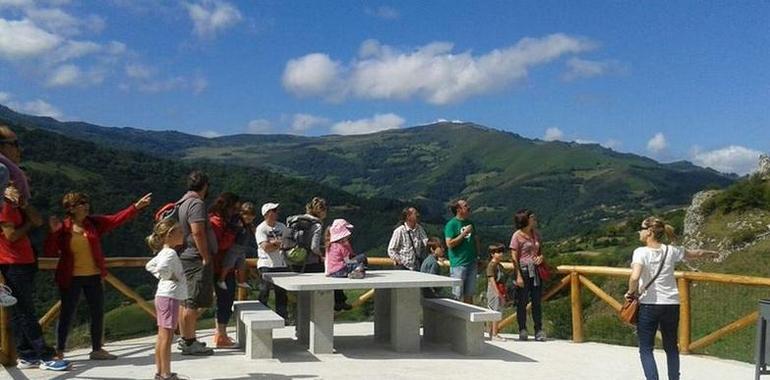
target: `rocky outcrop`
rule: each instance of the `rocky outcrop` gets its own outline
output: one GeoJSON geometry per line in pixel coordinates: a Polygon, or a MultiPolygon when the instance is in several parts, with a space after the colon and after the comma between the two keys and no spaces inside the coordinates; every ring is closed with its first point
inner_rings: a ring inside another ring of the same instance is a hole
{"type": "Polygon", "coordinates": [[[759,166],[757,174],[764,180],[770,180],[770,156],[766,154],[761,154],[759,160],[759,166]]]}
{"type": "Polygon", "coordinates": [[[683,236],[682,242],[685,247],[693,249],[700,248],[714,247],[716,242],[709,239],[703,232],[703,228],[706,216],[703,211],[703,204],[721,191],[718,190],[709,190],[696,193],[693,197],[691,205],[687,208],[684,219],[683,236]]]}

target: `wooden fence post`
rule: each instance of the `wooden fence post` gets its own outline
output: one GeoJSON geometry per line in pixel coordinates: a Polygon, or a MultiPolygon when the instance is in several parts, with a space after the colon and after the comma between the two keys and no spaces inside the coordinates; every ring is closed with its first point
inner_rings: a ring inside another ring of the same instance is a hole
{"type": "Polygon", "coordinates": [[[691,314],[690,291],[690,281],[685,278],[679,278],[677,281],[680,300],[679,340],[678,344],[680,352],[683,354],[690,354],[691,332],[691,314]]]}
{"type": "Polygon", "coordinates": [[[580,285],[579,274],[573,270],[570,274],[571,290],[572,323],[572,339],[574,343],[582,343],[584,340],[582,318],[582,306],[580,290],[580,285]]]}

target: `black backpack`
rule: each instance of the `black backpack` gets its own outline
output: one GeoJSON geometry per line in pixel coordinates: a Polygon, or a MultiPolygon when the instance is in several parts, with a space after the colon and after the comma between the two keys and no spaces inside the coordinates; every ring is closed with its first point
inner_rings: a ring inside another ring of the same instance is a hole
{"type": "Polygon", "coordinates": [[[303,265],[309,253],[311,255],[312,233],[313,226],[319,223],[316,219],[309,218],[305,215],[296,215],[287,218],[286,226],[281,237],[281,251],[283,252],[288,264],[293,265],[303,265]]]}

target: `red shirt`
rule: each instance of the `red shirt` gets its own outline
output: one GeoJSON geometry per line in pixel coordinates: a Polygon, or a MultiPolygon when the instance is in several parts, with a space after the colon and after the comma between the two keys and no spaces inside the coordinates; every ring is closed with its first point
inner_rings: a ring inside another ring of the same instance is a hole
{"type": "MultiPolygon", "coordinates": [[[[35,262],[31,241],[26,235],[12,242],[7,239],[4,234],[0,233],[0,264],[30,264],[35,262]]],[[[0,224],[12,224],[15,228],[19,228],[25,223],[25,217],[19,208],[6,200],[0,210],[0,224]]]]}

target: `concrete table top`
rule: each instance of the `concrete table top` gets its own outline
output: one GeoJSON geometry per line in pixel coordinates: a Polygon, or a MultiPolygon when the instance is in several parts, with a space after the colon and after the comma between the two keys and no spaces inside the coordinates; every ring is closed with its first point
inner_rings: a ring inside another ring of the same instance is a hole
{"type": "Polygon", "coordinates": [[[266,280],[288,291],[312,291],[342,289],[383,289],[435,287],[448,287],[460,285],[462,280],[443,276],[405,270],[367,270],[365,279],[355,279],[327,277],[324,273],[310,273],[272,272],[263,274],[266,280]]]}

